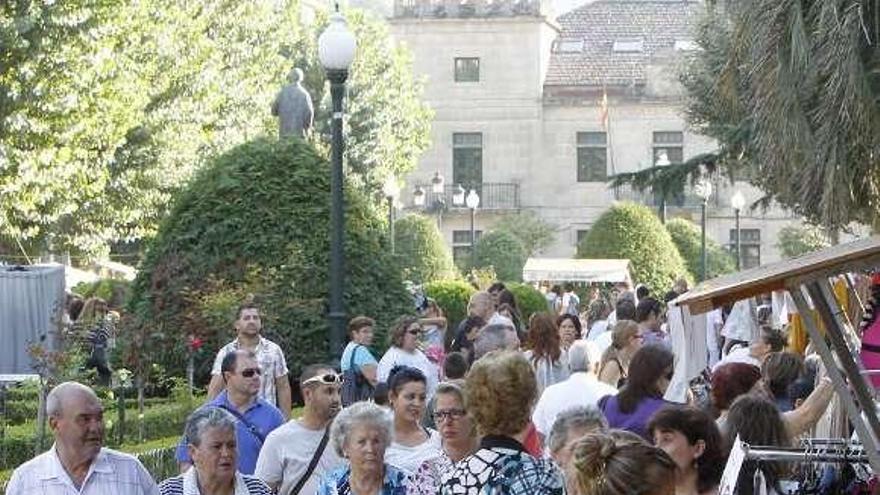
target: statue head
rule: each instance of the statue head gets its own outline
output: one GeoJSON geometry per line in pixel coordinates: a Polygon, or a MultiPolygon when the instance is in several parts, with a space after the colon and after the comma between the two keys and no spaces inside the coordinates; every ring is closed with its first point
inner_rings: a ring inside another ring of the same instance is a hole
{"type": "Polygon", "coordinates": [[[293,83],[300,83],[304,80],[304,75],[303,71],[299,68],[295,68],[291,70],[288,76],[289,81],[293,83]]]}

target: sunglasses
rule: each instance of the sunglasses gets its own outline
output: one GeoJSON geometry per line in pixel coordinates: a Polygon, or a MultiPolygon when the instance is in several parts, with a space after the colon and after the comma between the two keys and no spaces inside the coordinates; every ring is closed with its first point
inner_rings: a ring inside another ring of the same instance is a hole
{"type": "Polygon", "coordinates": [[[451,409],[447,410],[438,410],[434,411],[433,416],[435,423],[440,423],[449,420],[456,420],[460,419],[466,415],[466,411],[462,409],[451,409]]]}
{"type": "Polygon", "coordinates": [[[258,368],[251,368],[243,370],[240,373],[243,377],[248,378],[250,378],[256,375],[261,375],[261,370],[258,368]]]}
{"type": "Polygon", "coordinates": [[[343,384],[343,375],[339,374],[331,373],[326,373],[328,374],[317,375],[306,380],[302,384],[303,386],[307,385],[311,383],[318,383],[328,385],[339,384],[343,384]]]}
{"type": "Polygon", "coordinates": [[[406,332],[412,335],[419,335],[423,332],[422,331],[421,329],[411,329],[406,332]]]}

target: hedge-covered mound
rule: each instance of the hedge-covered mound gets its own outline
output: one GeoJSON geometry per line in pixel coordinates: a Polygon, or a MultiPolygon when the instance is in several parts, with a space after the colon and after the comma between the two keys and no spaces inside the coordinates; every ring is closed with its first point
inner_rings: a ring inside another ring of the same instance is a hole
{"type": "Polygon", "coordinates": [[[527,253],[519,240],[511,233],[501,230],[495,230],[482,235],[475,245],[476,257],[476,267],[481,268],[493,267],[498,280],[511,281],[521,281],[523,268],[527,258],[527,253]]]}
{"type": "MultiPolygon", "coordinates": [[[[684,218],[674,218],[667,221],[666,228],[680,254],[684,260],[687,268],[694,280],[699,280],[701,273],[701,259],[702,255],[701,230],[699,226],[684,218]]],[[[707,279],[735,271],[735,261],[729,252],[712,239],[707,237],[706,249],[707,253],[707,279]]]]}
{"type": "Polygon", "coordinates": [[[432,281],[454,278],[459,275],[451,254],[443,241],[441,234],[434,220],[419,214],[411,214],[399,219],[395,223],[395,248],[396,256],[406,279],[418,283],[424,283],[432,281]]]}
{"type": "Polygon", "coordinates": [[[477,290],[471,285],[461,280],[441,280],[428,283],[425,286],[425,292],[427,296],[434,299],[444,312],[447,319],[448,327],[448,331],[453,332],[461,321],[467,316],[467,305],[471,295],[477,290]]]}
{"type": "MultiPolygon", "coordinates": [[[[138,325],[143,325],[150,335],[143,348],[172,375],[185,376],[186,341],[189,334],[202,338],[207,351],[196,354],[197,382],[206,382],[216,350],[234,337],[233,323],[238,304],[250,295],[262,307],[264,335],[278,343],[284,351],[293,376],[297,376],[303,365],[327,360],[329,326],[326,319],[328,288],[330,191],[330,166],[311,146],[298,139],[279,140],[263,138],[239,146],[222,155],[196,177],[179,197],[150,246],[133,287],[130,307],[138,325]]],[[[345,309],[348,317],[363,314],[376,318],[381,331],[397,316],[412,311],[411,298],[391,257],[386,232],[387,225],[372,211],[362,193],[346,187],[345,282],[345,309]]],[[[380,334],[375,342],[385,342],[380,334]]]]}
{"type": "Polygon", "coordinates": [[[660,221],[648,207],[628,202],[616,203],[598,218],[578,247],[577,258],[605,258],[630,259],[634,282],[644,284],[649,287],[652,293],[663,294],[670,289],[677,278],[687,275],[686,267],[668,232],[660,221]]]}

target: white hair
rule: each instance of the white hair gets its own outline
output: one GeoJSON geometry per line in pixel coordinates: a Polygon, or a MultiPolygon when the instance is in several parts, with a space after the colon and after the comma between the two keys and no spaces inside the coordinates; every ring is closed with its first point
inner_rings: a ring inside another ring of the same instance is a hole
{"type": "Polygon", "coordinates": [[[568,351],[568,359],[571,372],[588,372],[592,370],[593,364],[598,361],[598,350],[593,342],[582,340],[576,340],[571,346],[568,351]]]}
{"type": "Polygon", "coordinates": [[[235,433],[236,423],[236,418],[229,412],[219,407],[208,405],[194,411],[188,418],[184,430],[184,435],[187,443],[198,447],[201,443],[201,438],[205,430],[209,428],[218,428],[235,433]]]}
{"type": "Polygon", "coordinates": [[[94,391],[90,388],[78,382],[69,381],[61,383],[52,389],[48,394],[46,398],[46,407],[47,415],[57,417],[62,413],[63,402],[72,395],[77,394],[84,394],[94,399],[95,402],[100,402],[94,391]]]}
{"type": "Polygon", "coordinates": [[[336,452],[341,458],[344,454],[343,448],[350,434],[356,427],[365,426],[374,428],[380,432],[384,442],[383,450],[391,444],[393,436],[393,429],[391,416],[387,410],[371,402],[364,401],[355,403],[341,411],[334,420],[330,432],[330,437],[336,452]]]}

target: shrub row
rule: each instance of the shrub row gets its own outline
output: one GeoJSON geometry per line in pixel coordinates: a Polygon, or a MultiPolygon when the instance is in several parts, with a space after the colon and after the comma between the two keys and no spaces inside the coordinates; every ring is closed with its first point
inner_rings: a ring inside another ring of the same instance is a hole
{"type": "MultiPolygon", "coordinates": [[[[37,398],[31,399],[19,399],[6,401],[5,407],[5,411],[2,415],[5,420],[7,425],[15,425],[33,421],[37,416],[37,412],[39,405],[37,398]]],[[[163,404],[169,403],[173,400],[169,398],[156,397],[144,399],[147,408],[163,404]]],[[[104,410],[108,412],[117,410],[117,400],[103,399],[104,410]]],[[[126,409],[137,409],[137,398],[125,398],[125,405],[126,409]]]]}

